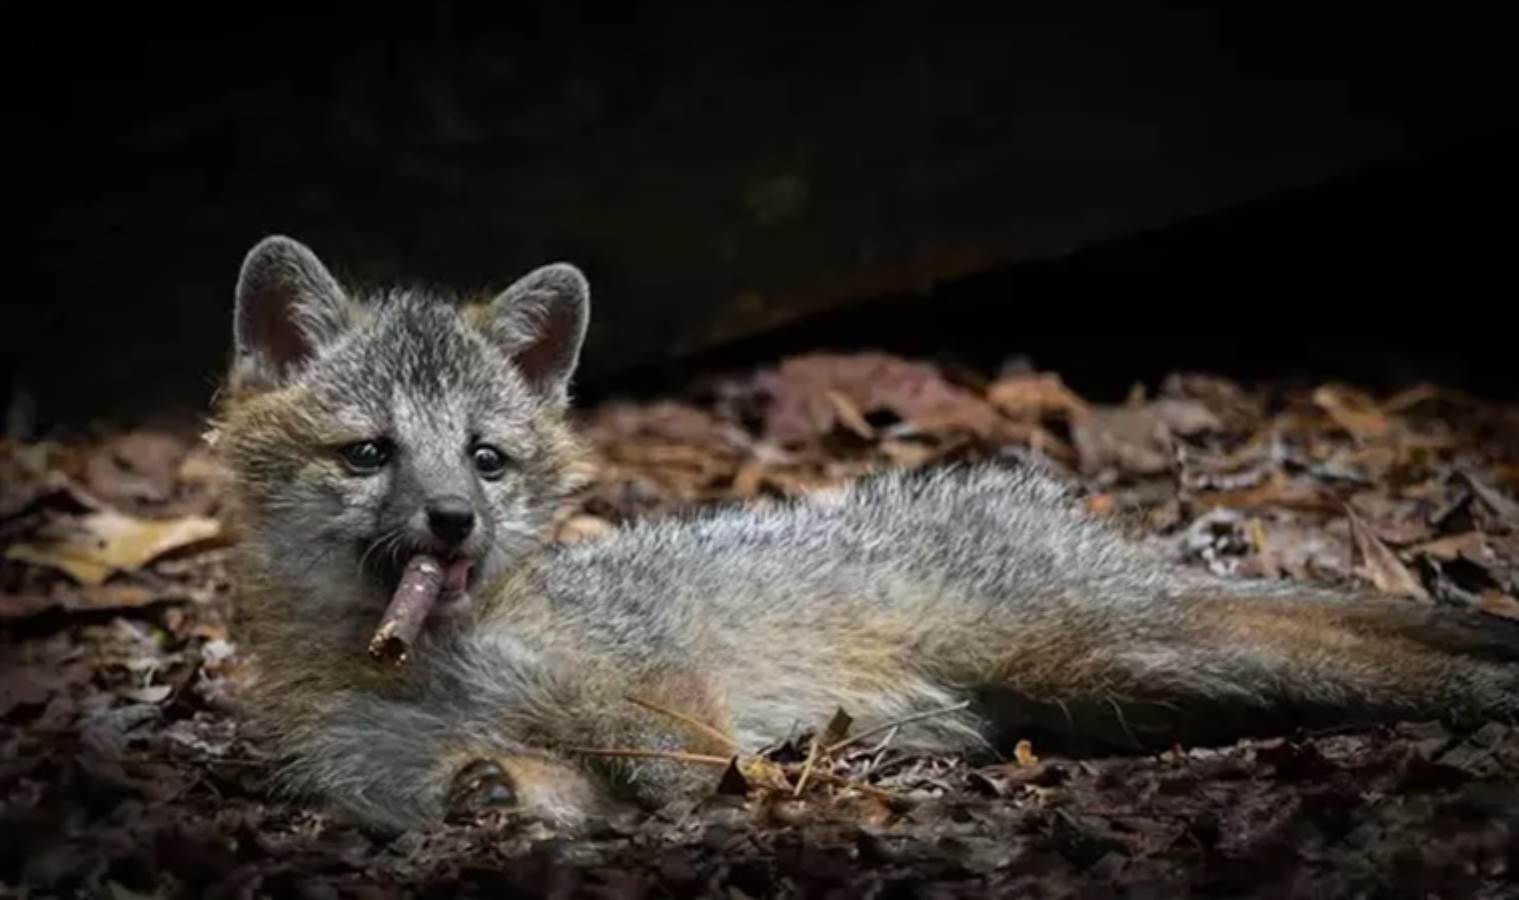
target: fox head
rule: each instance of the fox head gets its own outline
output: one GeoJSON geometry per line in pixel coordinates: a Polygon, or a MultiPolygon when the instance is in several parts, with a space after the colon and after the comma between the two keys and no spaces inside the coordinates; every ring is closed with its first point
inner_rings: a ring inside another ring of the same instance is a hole
{"type": "Polygon", "coordinates": [[[309,248],[287,237],[271,236],[256,244],[244,259],[235,292],[234,355],[213,434],[217,449],[233,473],[242,537],[262,579],[330,621],[362,615],[369,625],[393,592],[407,559],[418,552],[437,557],[459,578],[454,594],[467,599],[469,590],[498,576],[536,545],[561,500],[577,485],[580,452],[565,421],[569,391],[589,319],[589,285],[577,267],[560,263],[535,269],[493,297],[468,302],[415,289],[350,294],[309,248]]]}

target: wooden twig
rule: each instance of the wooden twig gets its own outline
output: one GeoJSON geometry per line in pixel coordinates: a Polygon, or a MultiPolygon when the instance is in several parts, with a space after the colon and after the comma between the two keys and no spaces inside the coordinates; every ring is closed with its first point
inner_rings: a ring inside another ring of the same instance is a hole
{"type": "Polygon", "coordinates": [[[824,752],[831,755],[849,746],[865,739],[900,726],[922,720],[959,711],[968,708],[970,701],[963,701],[961,703],[937,709],[920,712],[888,722],[835,743],[825,748],[824,752]]]}
{"type": "Polygon", "coordinates": [[[793,792],[794,797],[800,796],[809,778],[816,760],[820,752],[820,742],[814,739],[811,743],[810,750],[793,792]]]}
{"type": "Polygon", "coordinates": [[[624,699],[635,705],[670,718],[736,752],[741,750],[737,742],[714,727],[687,714],[664,707],[632,695],[626,695],[624,699]]]}
{"type": "Polygon", "coordinates": [[[676,751],[580,747],[567,747],[565,751],[579,754],[615,758],[632,758],[663,759],[683,763],[727,767],[732,760],[728,757],[688,753],[676,751]]]}

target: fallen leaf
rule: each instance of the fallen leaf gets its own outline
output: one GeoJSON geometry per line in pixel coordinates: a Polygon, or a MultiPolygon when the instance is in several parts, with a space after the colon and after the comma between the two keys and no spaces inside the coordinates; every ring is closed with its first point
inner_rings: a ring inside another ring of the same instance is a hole
{"type": "Polygon", "coordinates": [[[740,499],[751,499],[758,496],[764,484],[768,469],[763,463],[756,461],[751,461],[742,465],[734,477],[732,488],[733,493],[740,499]]]}
{"type": "Polygon", "coordinates": [[[875,430],[869,423],[861,412],[848,397],[836,390],[825,390],[824,395],[833,406],[836,420],[855,435],[866,441],[873,441],[876,436],[875,430]]]}
{"type": "Polygon", "coordinates": [[[843,740],[847,737],[853,722],[852,717],[842,708],[837,707],[819,738],[823,746],[831,746],[843,740]]]}
{"type": "Polygon", "coordinates": [[[0,595],[0,620],[27,618],[55,608],[68,611],[126,609],[138,608],[165,598],[162,593],[137,584],[100,584],[83,588],[60,582],[46,593],[26,593],[14,595],[0,595]]]}
{"type": "Polygon", "coordinates": [[[1088,511],[1094,515],[1100,516],[1112,513],[1117,507],[1117,500],[1111,493],[1099,492],[1091,495],[1087,498],[1085,504],[1088,511]]]}
{"type": "Polygon", "coordinates": [[[888,802],[880,796],[869,793],[860,793],[845,799],[842,804],[852,816],[859,820],[863,825],[874,828],[884,828],[896,818],[896,813],[888,802]]]}
{"type": "Polygon", "coordinates": [[[1431,599],[1426,590],[1395,555],[1347,505],[1343,510],[1348,519],[1354,544],[1365,562],[1361,572],[1382,592],[1425,600],[1431,599]]]}
{"type": "Polygon", "coordinates": [[[1519,621],[1519,600],[1506,594],[1493,590],[1489,590],[1482,593],[1478,608],[1485,613],[1519,621]]]}
{"type": "Polygon", "coordinates": [[[1394,545],[1406,545],[1431,539],[1435,533],[1433,527],[1424,515],[1426,504],[1415,499],[1394,497],[1382,490],[1369,489],[1358,492],[1349,499],[1351,506],[1367,525],[1383,540],[1394,545]]]}
{"type": "Polygon", "coordinates": [[[1278,470],[1273,472],[1266,482],[1258,486],[1239,490],[1199,492],[1193,499],[1200,508],[1207,509],[1221,508],[1239,510],[1273,507],[1317,511],[1326,511],[1336,507],[1331,499],[1310,480],[1293,478],[1278,470]]]}
{"type": "Polygon", "coordinates": [[[1111,467],[1138,475],[1153,475],[1167,472],[1172,468],[1175,443],[1178,436],[1189,436],[1217,430],[1223,426],[1220,420],[1200,402],[1180,399],[1160,399],[1140,405],[1098,408],[1072,425],[1072,435],[1083,471],[1092,473],[1111,467]]]}
{"type": "Polygon", "coordinates": [[[1470,472],[1462,472],[1463,476],[1480,499],[1506,524],[1512,527],[1519,527],[1519,504],[1505,496],[1487,483],[1470,472]]]}
{"type": "Polygon", "coordinates": [[[1483,534],[1473,531],[1432,540],[1409,548],[1409,552],[1417,554],[1427,555],[1443,561],[1451,561],[1459,557],[1464,557],[1470,561],[1480,563],[1492,556],[1483,534]]]}
{"type": "Polygon", "coordinates": [[[1023,373],[999,379],[987,389],[987,400],[1013,419],[1037,420],[1050,416],[1060,416],[1072,421],[1079,420],[1091,414],[1091,408],[1084,400],[1068,388],[1056,373],[1023,373]]]}
{"type": "Polygon", "coordinates": [[[1249,395],[1238,385],[1219,377],[1197,374],[1176,373],[1165,377],[1160,389],[1161,396],[1200,402],[1229,430],[1248,430],[1261,420],[1264,408],[1260,399],[1249,395]]]}
{"type": "Polygon", "coordinates": [[[137,431],[116,435],[106,445],[90,455],[85,469],[87,482],[94,491],[113,502],[122,503],[140,502],[161,503],[172,495],[175,479],[188,449],[181,440],[161,432],[137,431]]]}
{"type": "Polygon", "coordinates": [[[878,449],[894,464],[906,468],[918,468],[938,458],[941,454],[942,450],[914,440],[888,439],[881,442],[878,449]]]}
{"type": "Polygon", "coordinates": [[[1028,767],[1034,766],[1039,763],[1039,759],[1033,752],[1031,742],[1026,739],[1022,739],[1017,742],[1015,746],[1015,758],[1019,766],[1028,767]]]}
{"type": "Polygon", "coordinates": [[[1246,523],[1246,532],[1254,553],[1244,560],[1239,574],[1275,578],[1285,574],[1297,580],[1308,580],[1316,576],[1342,577],[1346,575],[1346,560],[1352,550],[1352,543],[1348,535],[1341,540],[1327,529],[1303,526],[1300,522],[1282,522],[1253,518],[1246,523]]]}
{"type": "Polygon", "coordinates": [[[188,452],[178,469],[177,477],[179,481],[192,485],[214,484],[222,482],[230,477],[230,471],[216,459],[207,448],[198,446],[188,452]]]}
{"type": "Polygon", "coordinates": [[[738,761],[738,757],[734,756],[730,761],[716,787],[716,794],[726,796],[746,796],[750,791],[750,783],[741,770],[738,761]]]}
{"type": "Polygon", "coordinates": [[[152,704],[159,704],[169,697],[173,690],[172,685],[150,685],[144,687],[126,690],[120,693],[124,697],[139,703],[152,704]]]}
{"type": "Polygon", "coordinates": [[[192,516],[166,520],[141,519],[108,509],[74,519],[73,525],[62,539],[47,544],[19,543],[6,549],[6,557],[12,560],[59,569],[83,585],[101,585],[113,573],[135,571],[160,556],[187,546],[215,539],[222,534],[222,522],[213,518],[192,516]]]}
{"type": "Polygon", "coordinates": [[[603,537],[614,529],[612,524],[602,517],[586,514],[577,514],[569,518],[559,527],[556,537],[561,543],[571,544],[603,537]]]}
{"type": "Polygon", "coordinates": [[[1363,393],[1343,386],[1327,385],[1314,390],[1312,401],[1338,425],[1353,436],[1360,439],[1373,439],[1385,436],[1391,430],[1391,423],[1372,398],[1363,393]]]}
{"type": "Polygon", "coordinates": [[[1002,418],[989,403],[977,395],[946,380],[935,366],[875,353],[854,354],[814,354],[788,358],[778,368],[755,377],[755,387],[768,398],[761,430],[766,438],[783,444],[805,441],[828,433],[837,424],[843,424],[833,393],[845,399],[862,418],[884,411],[925,431],[967,430],[984,438],[1000,433],[1002,418]]]}

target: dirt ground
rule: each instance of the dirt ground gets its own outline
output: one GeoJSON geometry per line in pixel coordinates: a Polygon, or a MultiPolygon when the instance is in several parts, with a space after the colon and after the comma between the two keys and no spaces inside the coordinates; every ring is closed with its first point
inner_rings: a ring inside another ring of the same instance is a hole
{"type": "MultiPolygon", "coordinates": [[[[267,794],[268,760],[238,734],[240,650],[230,622],[223,478],[189,426],[95,428],[52,441],[0,445],[0,896],[99,897],[683,896],[1388,897],[1519,897],[1519,726],[1502,722],[1461,734],[1434,723],[1280,736],[1217,748],[1176,747],[1160,755],[1077,759],[1028,743],[1011,759],[989,763],[897,754],[887,733],[863,736],[806,764],[815,736],[804,732],[767,754],[786,786],[757,784],[714,769],[712,795],[616,822],[579,841],[506,818],[387,838],[267,794]]],[[[590,541],[622,522],[728,501],[771,502],[883,466],[927,466],[972,459],[1039,460],[1068,475],[1087,506],[1165,544],[1179,561],[1244,578],[1294,578],[1334,584],[1374,584],[1406,603],[1455,605],[1519,621],[1519,411],[1427,385],[1376,398],[1345,385],[1242,387],[1216,378],[1180,374],[1117,405],[1088,404],[1052,373],[1011,365],[996,374],[946,370],[923,362],[864,354],[790,357],[767,369],[704,379],[679,397],[585,409],[581,423],[599,451],[599,478],[559,523],[554,539],[590,541]]],[[[846,734],[817,722],[826,744],[846,734]]]]}

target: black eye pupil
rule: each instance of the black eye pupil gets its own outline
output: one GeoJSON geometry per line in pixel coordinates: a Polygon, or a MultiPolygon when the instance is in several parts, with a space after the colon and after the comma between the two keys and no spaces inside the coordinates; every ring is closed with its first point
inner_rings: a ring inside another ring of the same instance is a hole
{"type": "Polygon", "coordinates": [[[363,473],[376,471],[388,461],[390,453],[388,445],[378,441],[362,441],[340,447],[339,452],[345,463],[354,471],[363,473]]]}
{"type": "Polygon", "coordinates": [[[504,471],[506,463],[504,455],[495,448],[486,445],[476,446],[472,453],[473,462],[477,470],[486,477],[498,476],[504,471]]]}

